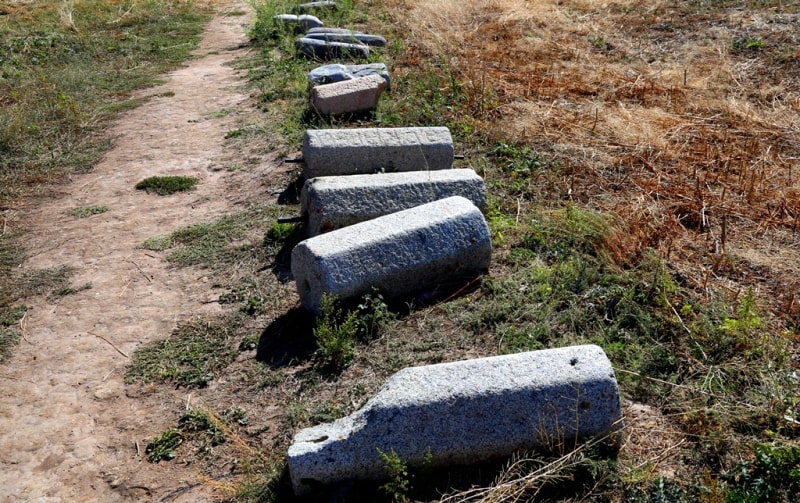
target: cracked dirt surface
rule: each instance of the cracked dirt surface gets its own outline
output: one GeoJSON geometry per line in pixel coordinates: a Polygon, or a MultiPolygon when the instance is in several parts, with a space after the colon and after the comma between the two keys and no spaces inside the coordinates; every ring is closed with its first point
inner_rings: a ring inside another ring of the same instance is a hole
{"type": "Polygon", "coordinates": [[[276,160],[265,158],[237,171],[226,169],[239,162],[241,147],[225,138],[225,133],[245,123],[252,108],[242,75],[229,64],[247,51],[246,27],[252,20],[252,10],[244,1],[220,5],[215,19],[208,25],[195,58],[185,67],[167,75],[165,85],[140,91],[134,97],[146,98],[143,105],[121,115],[108,132],[115,144],[91,173],[76,176],[59,188],[63,196],[20,209],[17,224],[27,230],[29,257],[23,267],[29,269],[69,266],[75,269],[72,285],[92,284],[90,288],[54,301],[42,299],[32,301],[23,324],[25,336],[12,360],[3,366],[0,390],[0,503],[24,501],[198,501],[210,496],[192,467],[148,463],[144,451],[147,440],[167,430],[173,411],[188,399],[185,392],[144,396],[125,387],[123,377],[129,357],[138,346],[167,336],[179,322],[194,316],[214,314],[220,305],[208,301],[208,279],[191,268],[170,268],[164,260],[139,247],[144,240],[228,213],[249,200],[269,197],[269,178],[279,169],[276,160]],[[196,191],[161,197],[134,190],[137,181],[153,175],[186,175],[201,179],[196,191]],[[67,210],[89,205],[108,206],[108,212],[81,219],[65,214],[67,210]]]}

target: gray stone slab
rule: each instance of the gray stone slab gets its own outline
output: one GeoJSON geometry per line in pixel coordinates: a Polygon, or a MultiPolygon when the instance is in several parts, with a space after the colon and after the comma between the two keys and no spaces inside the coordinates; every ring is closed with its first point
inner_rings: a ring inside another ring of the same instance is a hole
{"type": "Polygon", "coordinates": [[[480,210],[468,200],[458,195],[353,225],[304,240],[293,249],[291,256],[291,267],[303,308],[317,312],[323,295],[328,294],[341,299],[352,298],[376,289],[388,298],[404,296],[464,277],[473,278],[488,268],[492,249],[488,226],[480,210]]]}
{"type": "Polygon", "coordinates": [[[447,127],[410,127],[408,128],[381,128],[306,130],[303,142],[304,175],[307,179],[324,176],[367,174],[382,172],[395,172],[451,169],[454,158],[453,140],[447,127]]]}
{"type": "Polygon", "coordinates": [[[300,4],[294,7],[293,11],[297,13],[303,13],[323,11],[332,11],[337,9],[336,1],[332,0],[322,0],[300,4]]]}
{"type": "Polygon", "coordinates": [[[325,61],[335,59],[365,59],[369,57],[370,51],[369,47],[363,44],[359,44],[336,42],[331,42],[306,38],[301,38],[295,41],[295,49],[302,55],[308,58],[321,61],[325,61]]]}
{"type": "Polygon", "coordinates": [[[332,116],[376,110],[380,98],[386,87],[386,81],[379,75],[372,75],[366,77],[329,84],[316,86],[311,90],[310,99],[312,108],[322,115],[332,116]]]}
{"type": "Polygon", "coordinates": [[[343,34],[352,33],[356,31],[349,29],[345,28],[333,27],[326,27],[318,27],[309,29],[306,33],[308,34],[323,33],[345,33],[343,34]]]}
{"type": "Polygon", "coordinates": [[[303,214],[306,218],[306,231],[309,236],[313,236],[448,197],[458,195],[468,199],[482,211],[486,205],[485,185],[482,178],[470,169],[453,169],[449,170],[323,177],[307,180],[302,190],[300,201],[303,214]]]}
{"type": "Polygon", "coordinates": [[[272,17],[277,23],[292,27],[299,31],[304,32],[316,28],[322,27],[324,23],[319,19],[312,15],[302,14],[304,15],[286,14],[282,14],[272,17]]]}
{"type": "Polygon", "coordinates": [[[354,65],[330,64],[321,66],[311,70],[308,74],[309,87],[314,87],[318,85],[327,84],[364,77],[371,75],[380,75],[387,82],[386,91],[389,91],[391,86],[391,79],[386,66],[384,63],[368,63],[370,64],[354,65]]]}
{"type": "Polygon", "coordinates": [[[613,369],[603,350],[593,344],[408,368],[393,375],[363,408],[342,419],[298,431],[288,451],[288,468],[296,494],[307,493],[313,484],[355,479],[379,478],[386,475],[378,451],[395,453],[410,466],[421,466],[428,452],[432,466],[466,464],[508,456],[518,450],[562,447],[573,448],[576,440],[612,433],[621,427],[620,397],[613,369]]]}
{"type": "Polygon", "coordinates": [[[346,33],[306,33],[305,38],[336,42],[353,43],[362,44],[374,47],[384,47],[387,43],[385,38],[375,35],[354,32],[346,33]]]}

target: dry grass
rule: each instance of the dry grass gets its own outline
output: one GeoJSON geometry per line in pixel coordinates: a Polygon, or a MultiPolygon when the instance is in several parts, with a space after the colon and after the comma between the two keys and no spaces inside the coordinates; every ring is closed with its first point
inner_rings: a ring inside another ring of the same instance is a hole
{"type": "MultiPolygon", "coordinates": [[[[794,295],[800,264],[792,251],[798,247],[796,232],[800,215],[800,188],[795,171],[800,152],[800,70],[800,34],[793,28],[800,19],[794,7],[781,7],[777,1],[760,8],[741,2],[673,2],[654,0],[635,2],[485,0],[472,2],[411,0],[392,3],[410,46],[397,72],[412,72],[424,58],[437,54],[462,84],[466,103],[478,127],[495,140],[511,138],[549,154],[562,168],[549,196],[619,213],[628,224],[626,249],[633,255],[654,247],[679,264],[695,287],[706,289],[712,284],[740,292],[743,283],[761,289],[791,316],[798,314],[794,295]]],[[[523,209],[549,201],[522,200],[523,209]]]]}

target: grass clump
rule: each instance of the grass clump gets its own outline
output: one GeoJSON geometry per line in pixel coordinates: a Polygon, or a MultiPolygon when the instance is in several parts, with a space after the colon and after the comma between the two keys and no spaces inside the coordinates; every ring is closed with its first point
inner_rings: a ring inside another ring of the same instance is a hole
{"type": "Polygon", "coordinates": [[[159,236],[147,239],[140,247],[155,251],[173,250],[167,257],[168,262],[178,266],[199,266],[211,268],[217,268],[250,256],[260,256],[264,249],[264,243],[250,242],[245,239],[262,226],[271,211],[264,207],[257,206],[243,212],[224,216],[213,222],[196,224],[178,230],[167,236],[159,236]]]}
{"type": "Polygon", "coordinates": [[[755,455],[753,460],[740,463],[725,477],[730,486],[726,499],[728,503],[746,503],[792,501],[800,490],[800,452],[796,447],[788,445],[781,445],[755,444],[753,450],[755,455]]]}
{"type": "Polygon", "coordinates": [[[90,205],[88,206],[78,207],[73,209],[66,212],[67,214],[80,219],[107,212],[109,208],[105,206],[90,205]]]}
{"type": "Polygon", "coordinates": [[[344,313],[340,307],[336,297],[325,294],[322,298],[320,306],[320,313],[313,332],[317,345],[317,356],[324,366],[340,369],[348,365],[355,358],[358,329],[358,319],[356,313],[352,311],[344,313]]]}
{"type": "Polygon", "coordinates": [[[350,364],[355,356],[358,341],[367,341],[377,338],[390,322],[395,319],[395,314],[391,312],[379,292],[362,295],[358,304],[352,309],[343,308],[336,297],[327,294],[323,295],[313,331],[314,338],[317,344],[317,350],[316,355],[322,366],[336,370],[340,370],[350,364]]]}
{"type": "Polygon", "coordinates": [[[126,383],[140,382],[145,383],[156,381],[173,383],[177,387],[196,388],[205,387],[214,378],[215,374],[229,365],[236,358],[237,352],[232,346],[231,337],[231,328],[228,324],[199,321],[179,325],[170,337],[137,349],[132,356],[132,361],[125,374],[126,383]]]}
{"type": "Polygon", "coordinates": [[[13,349],[18,343],[21,337],[21,333],[17,326],[19,322],[23,319],[27,311],[27,307],[22,305],[11,308],[0,309],[0,363],[6,361],[13,353],[13,349]]]}
{"type": "Polygon", "coordinates": [[[161,435],[150,441],[146,447],[145,452],[148,456],[148,461],[152,463],[156,463],[163,460],[170,460],[176,457],[176,450],[183,442],[184,438],[180,431],[174,428],[166,431],[161,435]]]}
{"type": "Polygon", "coordinates": [[[143,190],[149,193],[155,193],[162,196],[169,195],[179,192],[193,190],[199,181],[199,179],[193,177],[175,176],[157,176],[147,178],[139,182],[134,186],[138,190],[143,190]]]}

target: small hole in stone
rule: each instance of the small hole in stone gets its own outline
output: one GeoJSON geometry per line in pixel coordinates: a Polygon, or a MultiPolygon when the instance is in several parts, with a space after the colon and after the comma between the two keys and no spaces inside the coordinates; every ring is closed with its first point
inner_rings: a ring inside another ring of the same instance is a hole
{"type": "Polygon", "coordinates": [[[573,366],[574,366],[578,363],[578,359],[576,358],[572,358],[570,361],[570,365],[573,366]]]}
{"type": "Polygon", "coordinates": [[[311,292],[311,287],[310,282],[306,279],[304,279],[302,283],[302,287],[304,292],[308,294],[309,293],[311,292]]]}
{"type": "Polygon", "coordinates": [[[318,443],[319,443],[323,442],[329,438],[327,435],[324,435],[324,436],[311,440],[311,442],[318,443]]]}

